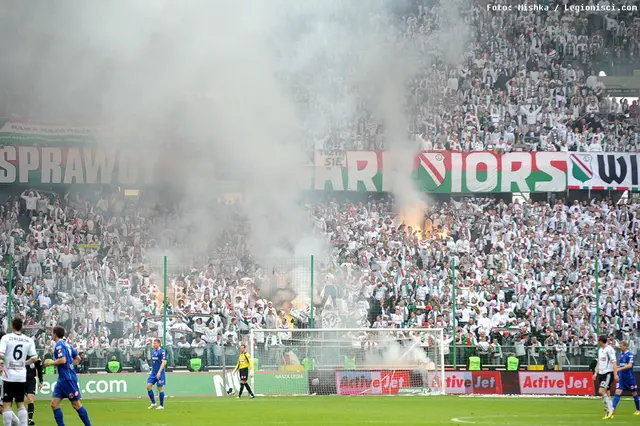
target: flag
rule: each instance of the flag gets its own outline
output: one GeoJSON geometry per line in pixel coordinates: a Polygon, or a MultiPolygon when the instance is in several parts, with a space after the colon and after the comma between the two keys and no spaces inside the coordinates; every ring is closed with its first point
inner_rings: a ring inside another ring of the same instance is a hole
{"type": "Polygon", "coordinates": [[[433,191],[440,187],[444,182],[447,175],[447,170],[445,162],[445,156],[440,153],[424,152],[418,156],[420,170],[425,172],[424,174],[420,174],[426,184],[424,188],[428,191],[433,191]]]}
{"type": "Polygon", "coordinates": [[[582,154],[573,154],[570,156],[572,165],[572,174],[574,178],[583,183],[589,180],[593,177],[593,169],[591,166],[591,156],[582,154]]]}

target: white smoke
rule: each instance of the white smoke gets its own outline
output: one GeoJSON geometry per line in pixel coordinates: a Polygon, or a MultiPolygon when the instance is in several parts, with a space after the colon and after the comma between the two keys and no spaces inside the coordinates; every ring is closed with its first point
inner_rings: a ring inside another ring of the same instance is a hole
{"type": "Polygon", "coordinates": [[[186,156],[188,164],[170,163],[156,179],[184,195],[183,212],[166,225],[183,247],[158,247],[165,250],[201,252],[222,232],[239,228],[238,216],[245,215],[249,219],[251,251],[257,256],[305,256],[323,252],[327,245],[309,233],[309,215],[299,201],[300,187],[309,188],[310,170],[304,167],[313,148],[313,137],[353,131],[353,118],[364,101],[373,109],[374,118],[384,125],[394,171],[394,193],[403,207],[422,200],[408,174],[417,145],[407,138],[408,114],[404,107],[410,95],[405,84],[441,56],[450,64],[458,62],[468,40],[459,0],[448,0],[427,13],[424,26],[438,25],[421,36],[407,37],[398,10],[409,1],[293,0],[231,2],[220,0],[155,0],[51,3],[43,0],[9,1],[0,12],[0,47],[4,52],[0,75],[12,88],[6,90],[5,100],[20,99],[11,108],[53,122],[81,120],[110,125],[119,137],[108,144],[152,151],[146,161],[159,161],[166,145],[178,145],[176,152],[186,156]],[[219,209],[220,169],[228,172],[246,196],[236,215],[219,209]]]}
{"type": "Polygon", "coordinates": [[[407,336],[401,339],[396,339],[386,333],[370,333],[368,339],[376,343],[373,351],[366,352],[365,361],[365,365],[372,367],[370,368],[383,367],[407,367],[418,368],[423,367],[432,362],[437,363],[436,352],[433,347],[428,345],[434,345],[436,341],[433,337],[427,337],[425,333],[409,332],[407,336]]]}

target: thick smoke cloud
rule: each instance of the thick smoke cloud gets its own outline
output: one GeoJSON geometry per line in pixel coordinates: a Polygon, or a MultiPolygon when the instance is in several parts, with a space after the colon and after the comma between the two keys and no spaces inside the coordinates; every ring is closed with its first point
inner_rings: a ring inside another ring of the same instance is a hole
{"type": "Polygon", "coordinates": [[[410,93],[405,84],[440,57],[452,65],[462,60],[468,37],[462,15],[465,11],[459,0],[449,0],[426,11],[438,27],[421,36],[407,37],[405,24],[396,13],[408,11],[411,1],[343,0],[202,1],[145,0],[97,2],[32,0],[28,2],[7,1],[0,14],[0,48],[4,52],[0,76],[5,85],[5,100],[19,113],[64,124],[80,121],[110,125],[117,136],[104,144],[139,148],[150,152],[146,159],[159,161],[165,145],[178,143],[189,164],[166,168],[157,180],[171,181],[183,191],[188,213],[176,217],[169,225],[188,242],[208,240],[233,224],[235,217],[221,216],[218,210],[217,170],[230,170],[245,190],[247,201],[242,208],[250,220],[254,255],[272,256],[320,254],[323,244],[307,234],[308,215],[298,201],[300,186],[309,186],[311,170],[302,166],[309,161],[313,138],[353,130],[353,117],[366,101],[376,118],[384,123],[396,173],[396,196],[407,206],[421,199],[406,176],[416,144],[407,138],[408,115],[405,106],[410,93]]]}

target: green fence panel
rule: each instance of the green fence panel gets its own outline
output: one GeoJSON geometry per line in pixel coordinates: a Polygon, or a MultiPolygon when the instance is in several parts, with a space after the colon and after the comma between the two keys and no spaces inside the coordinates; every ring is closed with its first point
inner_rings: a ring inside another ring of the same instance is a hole
{"type": "MultiPolygon", "coordinates": [[[[237,393],[240,386],[237,374],[228,373],[224,375],[220,373],[171,373],[166,375],[167,381],[165,389],[167,396],[225,396],[230,387],[237,393]]],[[[125,374],[97,374],[79,375],[79,385],[83,398],[89,398],[146,397],[147,374],[125,374]]],[[[257,394],[308,394],[308,377],[306,372],[279,372],[277,373],[255,373],[255,390],[257,394]]],[[[47,399],[51,397],[57,379],[56,375],[46,375],[42,389],[37,389],[36,398],[41,399],[47,399]]]]}
{"type": "Polygon", "coordinates": [[[254,382],[255,392],[259,394],[270,395],[279,395],[286,394],[297,395],[309,393],[309,388],[308,375],[306,371],[298,372],[281,372],[255,373],[254,382]]]}

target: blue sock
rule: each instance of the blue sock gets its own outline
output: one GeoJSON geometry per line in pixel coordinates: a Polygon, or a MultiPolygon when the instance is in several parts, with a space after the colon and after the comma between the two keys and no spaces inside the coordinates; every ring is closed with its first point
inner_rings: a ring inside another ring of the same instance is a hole
{"type": "Polygon", "coordinates": [[[58,408],[53,411],[53,412],[56,423],[59,426],[65,426],[63,416],[63,412],[61,408],[58,408]]]}
{"type": "Polygon", "coordinates": [[[164,402],[165,394],[162,390],[162,392],[159,392],[159,398],[160,406],[164,406],[164,402]]]}
{"type": "Polygon", "coordinates": [[[637,394],[636,396],[633,397],[634,399],[635,406],[637,411],[640,411],[640,399],[637,394]]]}
{"type": "Polygon", "coordinates": [[[149,390],[148,393],[149,398],[152,404],[154,404],[156,403],[154,394],[153,390],[149,390]]]}
{"type": "Polygon", "coordinates": [[[86,409],[83,405],[77,412],[82,421],[85,426],[91,426],[91,423],[86,409]]]}
{"type": "Polygon", "coordinates": [[[620,400],[620,395],[616,394],[615,393],[613,400],[613,409],[615,410],[620,400]]]}

